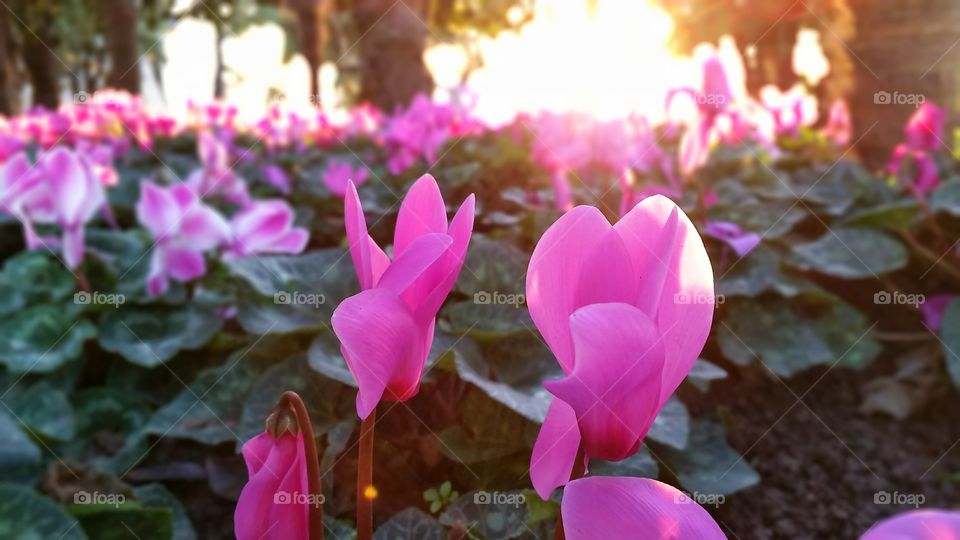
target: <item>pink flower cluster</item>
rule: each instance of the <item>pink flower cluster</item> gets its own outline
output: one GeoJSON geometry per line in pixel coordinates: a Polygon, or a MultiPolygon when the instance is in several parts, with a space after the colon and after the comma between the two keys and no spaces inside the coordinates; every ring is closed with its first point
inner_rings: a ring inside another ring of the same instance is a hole
{"type": "Polygon", "coordinates": [[[932,103],[924,103],[909,120],[904,129],[906,141],[894,149],[888,167],[888,172],[899,179],[905,186],[917,196],[923,198],[934,190],[940,183],[939,169],[935,156],[945,144],[942,140],[945,123],[945,112],[932,103]]]}
{"type": "Polygon", "coordinates": [[[408,107],[385,119],[381,135],[384,148],[388,156],[387,167],[392,174],[399,174],[419,161],[432,165],[437,161],[440,148],[449,140],[477,131],[481,126],[477,121],[469,117],[466,110],[453,106],[435,103],[425,95],[417,95],[408,107]]]}

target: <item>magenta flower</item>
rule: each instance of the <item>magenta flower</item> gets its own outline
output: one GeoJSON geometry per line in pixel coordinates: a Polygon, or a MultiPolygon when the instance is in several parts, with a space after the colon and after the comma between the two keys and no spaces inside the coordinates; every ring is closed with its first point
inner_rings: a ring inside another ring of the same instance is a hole
{"type": "Polygon", "coordinates": [[[366,419],[382,399],[404,401],[417,393],[424,365],[432,342],[436,315],[453,285],[462,266],[472,232],[474,215],[474,196],[468,197],[448,225],[444,202],[433,176],[425,175],[413,185],[402,203],[395,230],[392,262],[368,234],[358,194],[352,183],[348,183],[345,205],[346,230],[351,254],[362,292],[343,301],[333,313],[332,326],[342,345],[341,350],[359,389],[356,402],[359,417],[366,419]]]}
{"type": "Polygon", "coordinates": [[[816,97],[808,93],[804,87],[798,84],[785,92],[773,85],[764,86],[760,91],[760,97],[763,104],[773,116],[775,124],[775,131],[777,135],[798,136],[801,128],[815,124],[818,117],[816,97]]]}
{"type": "Polygon", "coordinates": [[[225,200],[232,203],[242,205],[249,201],[249,196],[246,185],[243,180],[233,172],[231,167],[229,147],[214,135],[207,132],[201,132],[198,137],[198,153],[201,163],[201,167],[189,175],[185,182],[201,197],[216,196],[223,196],[225,200]]]}
{"type": "Polygon", "coordinates": [[[919,307],[924,323],[932,330],[938,332],[941,330],[943,317],[948,307],[957,297],[950,294],[937,294],[926,298],[924,300],[919,307]]]}
{"type": "Polygon", "coordinates": [[[543,234],[531,257],[526,286],[530,315],[559,362],[566,378],[544,384],[555,397],[532,452],[531,479],[539,494],[546,499],[552,490],[569,480],[578,448],[582,448],[586,459],[620,460],[636,452],[660,409],[687,374],[707,339],[714,310],[712,267],[696,229],[677,206],[663,196],[645,198],[613,227],[595,207],[579,206],[563,216],[543,234]]]}
{"type": "Polygon", "coordinates": [[[680,491],[666,484],[648,478],[604,477],[589,477],[570,482],[565,489],[561,505],[561,512],[566,540],[635,540],[639,539],[704,540],[722,540],[726,538],[719,526],[705,510],[680,491]]]}
{"type": "Polygon", "coordinates": [[[706,224],[704,228],[704,233],[725,243],[732,248],[738,256],[743,257],[747,255],[758,246],[762,239],[760,235],[754,232],[744,231],[739,225],[729,222],[714,221],[706,224]]]}
{"type": "Polygon", "coordinates": [[[861,536],[860,540],[960,540],[960,512],[941,510],[917,510],[900,514],[877,523],[861,536]]]}
{"type": "Polygon", "coordinates": [[[945,120],[945,112],[934,104],[925,102],[910,118],[904,129],[907,145],[910,149],[932,152],[936,152],[944,145],[941,138],[944,130],[945,120]]]}
{"type": "Polygon", "coordinates": [[[86,224],[106,202],[106,196],[104,188],[91,163],[81,156],[63,148],[57,148],[40,156],[37,164],[46,180],[50,189],[57,222],[62,232],[62,249],[65,262],[69,267],[74,268],[82,261],[84,250],[84,230],[86,224]]]}
{"type": "Polygon", "coordinates": [[[137,220],[151,233],[156,241],[151,257],[147,288],[149,295],[156,296],[162,294],[168,289],[170,278],[183,283],[201,277],[206,273],[206,265],[203,254],[218,247],[230,238],[230,226],[218,212],[203,203],[195,193],[185,184],[178,184],[164,189],[150,182],[142,182],[140,198],[136,207],[137,220]]]}
{"type": "Polygon", "coordinates": [[[241,258],[258,254],[275,253],[297,254],[305,249],[309,236],[307,230],[293,226],[294,212],[287,202],[281,199],[253,201],[231,218],[230,223],[232,234],[231,244],[227,251],[228,256],[241,258]]]}
{"type": "Polygon", "coordinates": [[[845,146],[849,144],[852,137],[852,122],[847,104],[842,100],[838,100],[833,103],[830,111],[827,124],[824,129],[824,135],[838,146],[845,146]]]}
{"type": "Polygon", "coordinates": [[[234,516],[235,534],[238,540],[272,540],[305,539],[309,537],[310,505],[307,463],[303,432],[295,434],[284,432],[278,437],[265,431],[243,445],[242,452],[247,466],[249,478],[239,497],[234,516]]]}
{"type": "Polygon", "coordinates": [[[289,195],[291,188],[291,180],[283,168],[275,164],[269,163],[262,168],[262,173],[266,182],[271,185],[284,195],[289,195]]]}
{"type": "Polygon", "coordinates": [[[334,160],[329,163],[324,173],[323,180],[329,191],[339,197],[344,197],[347,191],[347,186],[350,181],[357,187],[363,185],[366,181],[369,174],[367,168],[361,165],[355,167],[347,162],[334,160]]]}

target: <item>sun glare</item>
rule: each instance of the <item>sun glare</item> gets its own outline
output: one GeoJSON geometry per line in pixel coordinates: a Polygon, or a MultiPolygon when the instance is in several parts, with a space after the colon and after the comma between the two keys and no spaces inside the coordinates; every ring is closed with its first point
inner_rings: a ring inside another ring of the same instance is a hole
{"type": "MultiPolygon", "coordinates": [[[[601,118],[617,117],[632,112],[643,113],[654,119],[661,117],[666,89],[679,84],[689,84],[689,61],[672,53],[667,47],[674,24],[665,12],[645,1],[582,1],[537,0],[534,19],[518,31],[503,32],[493,38],[479,38],[477,45],[483,60],[483,66],[469,74],[467,88],[478,97],[476,114],[492,123],[506,122],[519,112],[535,112],[541,110],[587,112],[601,118]]],[[[462,58],[455,58],[448,46],[440,46],[444,53],[428,52],[426,62],[438,81],[457,81],[465,63],[462,58]]]]}

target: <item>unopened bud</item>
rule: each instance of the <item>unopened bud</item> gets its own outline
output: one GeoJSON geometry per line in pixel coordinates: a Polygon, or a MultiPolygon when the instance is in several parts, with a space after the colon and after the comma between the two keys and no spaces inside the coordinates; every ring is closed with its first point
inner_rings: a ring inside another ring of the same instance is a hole
{"type": "Polygon", "coordinates": [[[265,425],[265,431],[271,434],[275,438],[279,438],[286,432],[296,435],[299,431],[295,410],[289,404],[281,403],[274,407],[266,418],[265,425]]]}

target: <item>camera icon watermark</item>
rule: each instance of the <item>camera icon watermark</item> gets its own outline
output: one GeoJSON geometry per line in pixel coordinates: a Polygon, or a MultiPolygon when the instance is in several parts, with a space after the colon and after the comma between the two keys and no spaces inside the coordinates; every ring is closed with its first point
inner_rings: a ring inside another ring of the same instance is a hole
{"type": "Polygon", "coordinates": [[[477,505],[508,505],[518,507],[526,504],[526,498],[522,493],[504,492],[498,492],[476,491],[473,496],[473,502],[477,505]]]}
{"type": "Polygon", "coordinates": [[[277,491],[274,495],[274,504],[281,505],[307,505],[317,507],[323,506],[326,497],[322,494],[301,493],[297,491],[292,492],[282,491],[277,491]]]}
{"type": "Polygon", "coordinates": [[[916,93],[902,93],[898,91],[890,92],[881,90],[874,93],[874,104],[879,105],[909,105],[918,108],[926,102],[926,98],[924,94],[916,93]]]}
{"type": "Polygon", "coordinates": [[[327,301],[324,294],[301,292],[303,291],[280,291],[274,294],[274,304],[281,305],[301,305],[312,306],[317,309],[327,301]]]}
{"type": "Polygon", "coordinates": [[[526,298],[524,294],[518,293],[507,294],[496,291],[491,292],[487,291],[480,291],[474,294],[473,302],[478,305],[511,305],[517,308],[526,304],[526,298]]]}
{"type": "Polygon", "coordinates": [[[126,496],[121,493],[104,493],[97,491],[92,492],[82,491],[77,491],[73,497],[73,503],[77,505],[108,505],[118,507],[124,504],[126,500],[126,496]]]}
{"type": "Polygon", "coordinates": [[[925,295],[921,294],[904,293],[899,291],[890,292],[886,291],[878,291],[874,296],[874,304],[879,305],[902,305],[918,307],[926,301],[925,295]]]}
{"type": "Polygon", "coordinates": [[[717,508],[726,502],[726,497],[722,494],[706,493],[694,492],[689,493],[679,492],[674,496],[674,504],[697,504],[701,506],[711,506],[717,508]]]}
{"type": "Polygon", "coordinates": [[[721,294],[713,295],[700,292],[694,292],[692,293],[678,293],[674,294],[674,303],[681,305],[703,305],[703,304],[719,306],[725,303],[725,296],[721,294]]]}
{"type": "Polygon", "coordinates": [[[78,305],[111,305],[116,308],[125,303],[125,295],[118,293],[104,293],[96,291],[90,292],[80,291],[74,294],[74,303],[78,305]]]}
{"type": "Polygon", "coordinates": [[[874,504],[881,505],[912,506],[916,509],[925,504],[926,496],[922,494],[906,493],[902,493],[898,491],[890,492],[882,490],[874,493],[874,504]]]}

